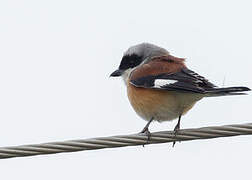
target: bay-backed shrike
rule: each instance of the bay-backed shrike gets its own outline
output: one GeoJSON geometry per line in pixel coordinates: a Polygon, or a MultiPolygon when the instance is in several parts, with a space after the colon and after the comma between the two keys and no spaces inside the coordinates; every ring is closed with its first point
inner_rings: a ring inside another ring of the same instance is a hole
{"type": "Polygon", "coordinates": [[[148,122],[141,133],[147,133],[149,140],[150,134],[148,128],[151,122],[155,120],[159,122],[166,121],[170,121],[178,117],[178,122],[174,129],[175,135],[180,128],[180,124],[181,116],[188,112],[194,105],[198,101],[204,97],[222,96],[231,95],[241,95],[243,91],[249,91],[250,89],[246,87],[234,87],[220,88],[216,86],[203,77],[189,69],[186,66],[183,58],[178,58],[173,56],[165,49],[149,43],[143,43],[131,47],[125,52],[121,61],[119,68],[110,75],[114,77],[121,75],[127,87],[127,92],[129,100],[135,111],[138,115],[148,122]]]}

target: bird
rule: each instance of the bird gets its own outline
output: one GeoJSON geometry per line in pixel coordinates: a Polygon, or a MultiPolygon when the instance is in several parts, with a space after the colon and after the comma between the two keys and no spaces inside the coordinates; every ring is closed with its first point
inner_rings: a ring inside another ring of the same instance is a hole
{"type": "MultiPolygon", "coordinates": [[[[148,138],[147,142],[150,140],[151,134],[148,128],[152,121],[164,122],[178,119],[177,123],[174,129],[175,137],[180,128],[181,117],[187,113],[195,104],[197,102],[203,98],[208,97],[212,97],[232,95],[242,95],[246,94],[245,91],[250,91],[249,87],[238,86],[240,87],[218,87],[202,76],[188,68],[185,64],[185,59],[176,57],[170,54],[166,49],[150,43],[142,43],[130,47],[123,55],[118,69],[113,72],[109,77],[122,77],[123,80],[127,88],[127,92],[128,98],[135,112],[143,119],[147,121],[147,123],[141,132],[147,134],[148,138]]],[[[175,146],[175,140],[172,145],[175,146]]]]}

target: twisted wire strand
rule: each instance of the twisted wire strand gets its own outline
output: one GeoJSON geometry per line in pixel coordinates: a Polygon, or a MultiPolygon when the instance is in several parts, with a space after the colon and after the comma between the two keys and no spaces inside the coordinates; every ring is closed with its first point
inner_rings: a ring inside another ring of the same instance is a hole
{"type": "MultiPolygon", "coordinates": [[[[125,135],[105,137],[87,139],[73,140],[58,142],[45,143],[41,144],[25,145],[9,147],[4,147],[0,148],[0,159],[18,157],[39,155],[46,154],[50,154],[66,152],[71,152],[87,150],[91,150],[107,148],[122,147],[127,146],[146,145],[147,141],[147,136],[144,134],[134,134],[130,135],[125,135]]],[[[176,136],[174,135],[174,131],[167,131],[155,132],[151,134],[151,138],[148,144],[166,143],[176,141],[186,141],[200,139],[208,139],[213,138],[234,136],[243,135],[252,135],[252,123],[247,124],[243,124],[231,125],[220,126],[206,127],[195,129],[187,129],[179,130],[176,136]]]]}

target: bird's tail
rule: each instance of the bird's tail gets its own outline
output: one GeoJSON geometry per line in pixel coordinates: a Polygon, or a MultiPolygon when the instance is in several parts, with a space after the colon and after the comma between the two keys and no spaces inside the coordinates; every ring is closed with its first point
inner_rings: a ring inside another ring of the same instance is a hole
{"type": "Polygon", "coordinates": [[[248,91],[252,90],[247,87],[228,87],[226,88],[213,88],[206,91],[207,92],[206,95],[208,97],[227,96],[232,95],[244,95],[248,94],[243,92],[248,91]]]}

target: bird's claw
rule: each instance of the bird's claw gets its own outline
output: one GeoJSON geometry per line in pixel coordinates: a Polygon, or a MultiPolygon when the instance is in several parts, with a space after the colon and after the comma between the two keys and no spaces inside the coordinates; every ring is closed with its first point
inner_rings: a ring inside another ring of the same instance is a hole
{"type": "MultiPolygon", "coordinates": [[[[151,134],[148,128],[145,128],[139,133],[144,134],[148,137],[147,138],[146,144],[148,144],[150,140],[151,136],[151,134]]],[[[144,148],[144,145],[143,146],[144,148]]]]}
{"type": "MultiPolygon", "coordinates": [[[[174,129],[174,137],[176,137],[176,134],[177,136],[179,129],[180,131],[180,124],[177,124],[174,129]]],[[[174,147],[176,143],[176,141],[173,141],[173,146],[171,147],[174,147]]],[[[180,141],[179,140],[179,142],[180,142],[180,141]]]]}

